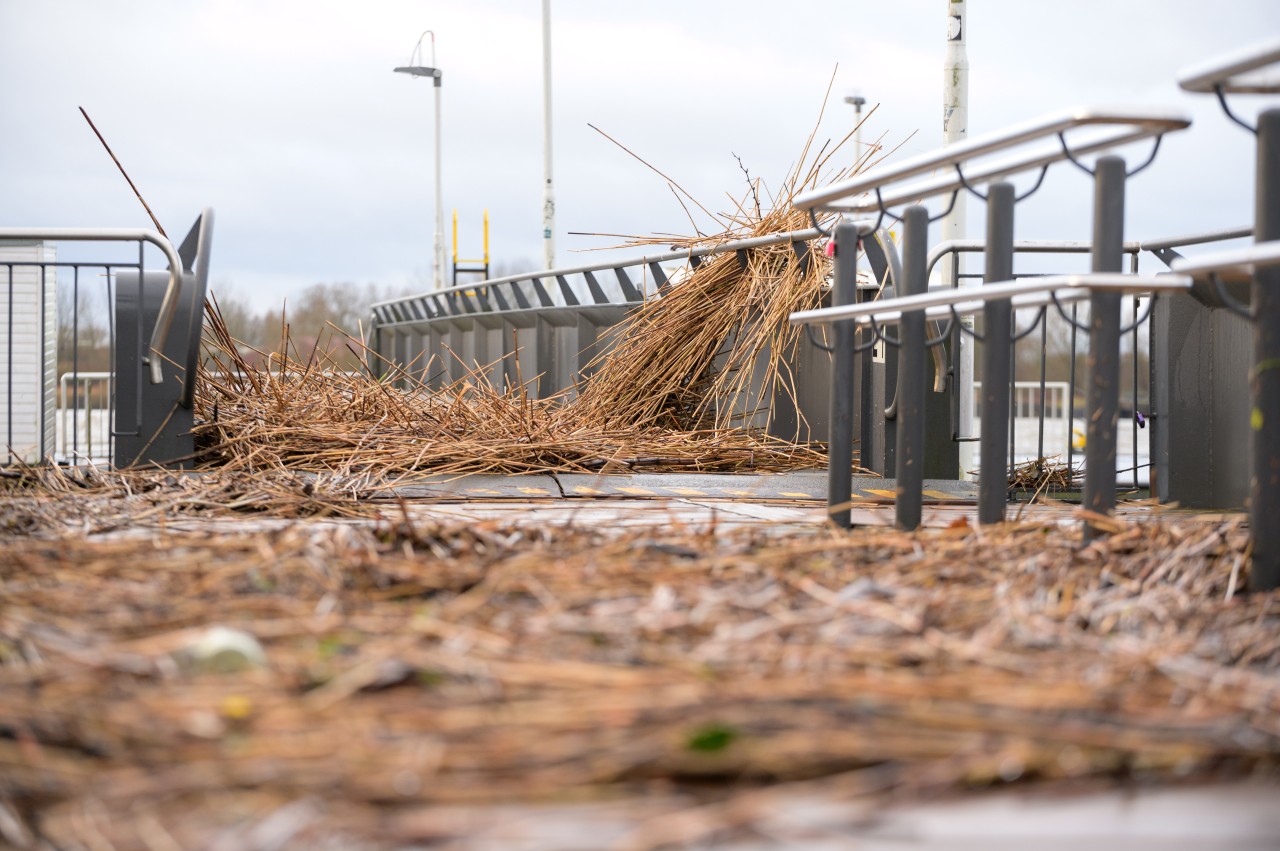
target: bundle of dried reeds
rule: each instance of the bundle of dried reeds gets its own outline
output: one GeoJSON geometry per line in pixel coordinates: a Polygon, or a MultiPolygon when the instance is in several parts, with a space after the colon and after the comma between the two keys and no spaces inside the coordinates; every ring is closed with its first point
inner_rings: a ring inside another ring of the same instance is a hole
{"type": "Polygon", "coordinates": [[[277,468],[305,469],[383,481],[415,474],[582,472],[621,472],[640,467],[648,471],[763,471],[822,466],[826,459],[817,448],[789,443],[755,431],[730,429],[677,430],[602,421],[585,409],[556,400],[534,400],[520,386],[502,394],[477,375],[435,392],[393,365],[391,373],[399,382],[376,380],[368,374],[336,371],[319,348],[305,361],[292,357],[286,330],[279,352],[271,353],[261,368],[249,363],[213,309],[206,324],[207,354],[196,399],[197,441],[202,465],[253,471],[277,468]]]}
{"type": "Polygon", "coordinates": [[[1047,491],[1069,491],[1075,486],[1081,471],[1079,467],[1073,468],[1057,456],[1033,459],[1013,466],[1009,471],[1009,487],[1011,491],[1018,491],[1024,494],[1038,495],[1047,491]]]}
{"type": "MultiPolygon", "coordinates": [[[[394,476],[413,473],[623,471],[642,465],[648,470],[761,471],[823,466],[825,459],[821,445],[799,445],[767,436],[774,396],[795,398],[794,380],[787,365],[800,333],[787,322],[790,313],[819,304],[830,263],[817,250],[797,258],[790,244],[747,250],[744,263],[736,253],[722,254],[699,266],[661,297],[642,306],[624,327],[619,343],[596,359],[593,376],[577,396],[536,401],[521,387],[498,393],[480,373],[433,393],[405,365],[385,364],[395,382],[335,371],[319,347],[304,358],[292,351],[285,327],[278,352],[263,355],[268,367],[254,367],[245,360],[214,307],[205,334],[210,355],[198,396],[198,433],[204,462],[260,469],[278,466],[394,476]]],[[[734,213],[713,217],[726,228],[717,236],[675,240],[688,247],[805,228],[810,221],[789,205],[799,191],[852,174],[881,157],[880,144],[872,143],[846,168],[832,170],[831,161],[853,135],[813,152],[816,126],[798,161],[767,209],[759,203],[763,185],[755,180],[734,213]]],[[[631,246],[671,241],[671,237],[631,239],[631,246]]],[[[361,350],[366,361],[377,356],[361,350]]]]}
{"type": "MultiPolygon", "coordinates": [[[[801,335],[788,321],[790,313],[819,306],[831,263],[820,251],[810,250],[801,258],[786,244],[721,254],[695,268],[660,298],[649,301],[632,316],[615,348],[597,358],[597,370],[576,405],[594,419],[611,424],[660,424],[673,428],[738,427],[757,421],[768,427],[774,395],[795,402],[795,383],[788,364],[801,335]]],[[[816,127],[807,140],[792,172],[786,176],[777,194],[770,196],[758,181],[751,181],[748,194],[735,202],[735,211],[712,217],[726,227],[720,234],[683,239],[636,237],[628,245],[674,244],[690,248],[810,228],[810,217],[790,207],[794,196],[823,182],[842,180],[881,159],[879,143],[857,153],[851,166],[834,170],[829,164],[854,133],[834,145],[813,150],[816,127]],[[765,190],[767,207],[761,207],[760,192],[765,190]]],[[[712,216],[705,206],[695,201],[698,208],[712,216]]]]}

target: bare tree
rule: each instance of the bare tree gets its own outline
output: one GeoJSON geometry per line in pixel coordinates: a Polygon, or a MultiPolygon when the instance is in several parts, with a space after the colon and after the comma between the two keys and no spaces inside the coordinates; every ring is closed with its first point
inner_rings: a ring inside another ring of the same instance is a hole
{"type": "Polygon", "coordinates": [[[77,282],[64,276],[58,281],[57,296],[57,350],[59,374],[76,370],[83,372],[108,370],[110,366],[109,308],[105,297],[106,289],[99,280],[77,282]]]}

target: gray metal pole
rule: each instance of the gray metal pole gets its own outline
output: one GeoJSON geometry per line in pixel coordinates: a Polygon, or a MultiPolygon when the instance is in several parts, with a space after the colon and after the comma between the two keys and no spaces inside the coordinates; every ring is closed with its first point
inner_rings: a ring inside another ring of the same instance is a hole
{"type": "MultiPolygon", "coordinates": [[[[854,385],[856,355],[855,328],[852,320],[833,322],[833,347],[832,386],[830,397],[828,500],[830,518],[838,527],[848,529],[851,525],[853,430],[854,385]]],[[[845,306],[855,303],[857,294],[858,227],[841,222],[834,230],[835,251],[834,278],[831,301],[832,306],[845,306]]]]}
{"type": "Polygon", "coordinates": [[[435,139],[435,200],[436,210],[433,253],[434,266],[433,283],[437,291],[444,288],[445,255],[443,229],[442,172],[442,110],[441,106],[442,74],[437,74],[434,79],[435,139]]]}
{"type": "MultiPolygon", "coordinates": [[[[1251,425],[1254,472],[1251,480],[1250,515],[1253,549],[1249,586],[1252,590],[1269,590],[1280,587],[1280,266],[1255,271],[1251,295],[1255,318],[1254,364],[1250,377],[1252,396],[1251,425]]],[[[1259,115],[1257,131],[1257,184],[1255,206],[1255,242],[1280,241],[1280,109],[1270,109],[1259,115]]]]}
{"type": "MultiPolygon", "coordinates": [[[[987,302],[984,312],[981,449],[981,467],[979,485],[979,521],[984,524],[1004,522],[1008,493],[1008,475],[1005,463],[1005,450],[1009,437],[1012,337],[1012,307],[1008,299],[987,302]]],[[[1016,202],[1013,184],[999,181],[989,187],[987,202],[987,249],[985,253],[984,281],[990,283],[1012,280],[1013,273],[1014,206],[1016,202]]]]}
{"type": "MultiPolygon", "coordinates": [[[[1095,292],[1090,299],[1090,333],[1087,363],[1085,478],[1083,504],[1086,509],[1101,514],[1112,513],[1115,504],[1118,408],[1119,408],[1121,294],[1095,292]]],[[[1096,162],[1091,270],[1095,272],[1122,272],[1126,166],[1122,157],[1105,155],[1096,162]]],[[[1092,527],[1085,523],[1085,538],[1094,536],[1092,527]]]]}
{"type": "MultiPolygon", "coordinates": [[[[899,324],[901,344],[898,353],[897,413],[896,516],[897,527],[904,530],[915,530],[921,523],[925,437],[926,325],[923,311],[911,311],[903,314],[899,324]]],[[[903,218],[904,230],[903,284],[899,294],[906,296],[925,293],[928,289],[927,264],[929,219],[926,207],[914,205],[906,210],[903,218]]]]}

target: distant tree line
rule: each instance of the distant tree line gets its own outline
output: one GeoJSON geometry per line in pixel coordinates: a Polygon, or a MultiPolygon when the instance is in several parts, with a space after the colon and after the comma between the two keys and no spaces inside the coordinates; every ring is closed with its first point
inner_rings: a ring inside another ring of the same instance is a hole
{"type": "Polygon", "coordinates": [[[369,334],[369,323],[372,304],[405,293],[373,284],[316,283],[289,297],[280,306],[256,311],[235,291],[213,287],[210,300],[217,308],[232,337],[240,343],[241,354],[252,364],[288,345],[290,356],[303,361],[322,356],[335,368],[354,369],[360,365],[359,353],[369,334]]]}

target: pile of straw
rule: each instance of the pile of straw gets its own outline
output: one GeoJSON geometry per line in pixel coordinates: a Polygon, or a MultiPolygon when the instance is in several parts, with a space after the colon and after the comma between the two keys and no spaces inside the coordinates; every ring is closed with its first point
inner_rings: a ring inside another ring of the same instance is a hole
{"type": "MultiPolygon", "coordinates": [[[[761,418],[766,429],[771,418],[770,403],[775,395],[795,401],[795,381],[788,364],[800,340],[800,329],[787,322],[791,312],[819,307],[832,264],[819,250],[808,250],[802,259],[788,244],[746,250],[744,263],[734,251],[717,255],[695,268],[661,298],[648,302],[633,315],[616,347],[596,360],[598,369],[575,405],[586,417],[611,424],[660,424],[670,428],[735,427],[761,418]]],[[[750,193],[735,202],[735,211],[716,216],[694,199],[694,205],[725,228],[719,235],[679,239],[634,237],[627,245],[668,244],[692,248],[811,228],[809,215],[792,208],[792,199],[801,192],[854,175],[883,158],[879,143],[855,153],[853,164],[837,171],[830,164],[856,130],[835,145],[814,150],[816,127],[805,144],[794,168],[773,196],[748,174],[750,193]],[[761,206],[760,192],[766,192],[767,208],[761,206]]]]}
{"type": "MultiPolygon", "coordinates": [[[[1276,776],[1280,747],[1280,596],[1237,594],[1246,535],[1236,522],[1115,521],[1114,535],[1082,547],[1076,533],[1031,523],[908,534],[882,530],[776,537],[665,526],[627,533],[507,522],[441,522],[427,506],[386,506],[366,520],[304,519],[248,522],[225,507],[229,478],[137,474],[69,485],[65,492],[19,490],[5,497],[5,516],[28,519],[0,534],[0,835],[16,847],[277,847],[406,848],[466,835],[475,827],[450,808],[497,803],[637,799],[632,848],[706,840],[766,814],[740,805],[762,785],[848,799],[871,795],[911,798],[1012,783],[1276,776]],[[266,664],[233,671],[192,666],[185,651],[214,624],[245,631],[263,645],[266,664]]],[[[246,495],[290,489],[288,474],[239,474],[246,495]]],[[[341,517],[342,496],[322,486],[306,496],[341,517]]]]}
{"type": "Polygon", "coordinates": [[[1015,491],[1035,497],[1045,492],[1059,492],[1071,490],[1079,479],[1082,470],[1078,465],[1074,468],[1057,456],[1033,459],[1010,467],[1008,478],[1008,485],[1011,492],[1015,491]]]}
{"type": "Polygon", "coordinates": [[[287,336],[264,367],[248,363],[215,312],[206,324],[207,360],[196,395],[196,442],[202,467],[250,471],[281,469],[318,471],[384,483],[419,474],[669,471],[725,472],[770,471],[824,466],[825,456],[818,447],[788,443],[754,430],[722,429],[683,430],[602,421],[559,399],[535,400],[520,388],[501,393],[479,378],[465,379],[439,391],[413,380],[408,391],[365,374],[336,371],[324,355],[314,352],[306,362],[290,356],[287,336]]]}
{"type": "MultiPolygon", "coordinates": [[[[749,250],[744,264],[734,252],[710,258],[661,297],[641,305],[624,327],[619,342],[595,361],[592,378],[577,395],[534,401],[519,387],[499,393],[480,372],[434,392],[402,365],[382,364],[395,383],[339,372],[321,345],[304,357],[292,349],[286,326],[278,351],[247,361],[213,306],[206,325],[207,357],[197,396],[197,431],[203,464],[258,470],[283,467],[400,477],[418,472],[449,473],[621,472],[630,470],[767,471],[825,466],[825,449],[821,444],[799,445],[767,436],[774,396],[795,398],[794,379],[787,364],[800,339],[788,316],[820,303],[831,263],[815,249],[802,260],[786,244],[749,250]]],[[[808,228],[808,217],[790,208],[793,196],[826,180],[839,180],[880,158],[881,145],[870,144],[849,167],[835,171],[830,163],[854,131],[838,144],[815,150],[811,133],[795,168],[774,197],[756,180],[731,214],[711,215],[725,229],[717,235],[674,240],[689,247],[808,228]],[[761,191],[771,203],[761,207],[761,191]]],[[[366,364],[378,357],[352,340],[348,344],[366,364]]],[[[671,237],[632,238],[629,245],[671,243],[671,237]]]]}

